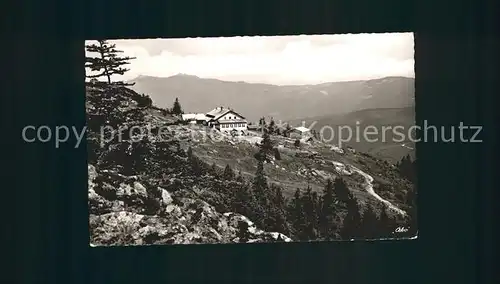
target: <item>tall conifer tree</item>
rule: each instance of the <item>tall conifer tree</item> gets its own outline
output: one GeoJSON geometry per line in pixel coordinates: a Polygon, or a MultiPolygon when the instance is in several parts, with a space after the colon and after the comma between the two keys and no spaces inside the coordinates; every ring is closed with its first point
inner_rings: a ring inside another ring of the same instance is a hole
{"type": "Polygon", "coordinates": [[[86,59],[85,67],[90,69],[93,72],[99,72],[96,74],[87,74],[86,77],[92,79],[103,77],[106,77],[108,85],[123,86],[130,86],[135,84],[133,83],[126,83],[122,81],[111,82],[111,75],[124,75],[129,69],[121,67],[124,65],[130,64],[129,60],[136,59],[135,57],[123,57],[117,56],[124,51],[116,50],[116,44],[111,44],[104,40],[98,40],[96,44],[89,44],[85,46],[86,50],[91,53],[97,53],[98,55],[94,57],[87,56],[86,59]]]}

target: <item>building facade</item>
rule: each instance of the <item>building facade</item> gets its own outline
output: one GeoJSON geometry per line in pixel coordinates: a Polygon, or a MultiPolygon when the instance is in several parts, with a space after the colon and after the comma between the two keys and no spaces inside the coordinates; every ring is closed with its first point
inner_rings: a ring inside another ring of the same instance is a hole
{"type": "Polygon", "coordinates": [[[246,134],[248,124],[247,120],[241,115],[230,108],[218,107],[209,112],[205,114],[201,113],[185,114],[181,117],[186,121],[193,124],[201,124],[217,129],[222,132],[229,134],[234,133],[238,135],[246,134]]]}
{"type": "Polygon", "coordinates": [[[211,111],[206,114],[207,119],[207,125],[215,128],[224,133],[229,133],[233,132],[239,135],[244,134],[247,130],[247,120],[242,115],[229,108],[219,107],[211,111]]]}
{"type": "Polygon", "coordinates": [[[299,127],[293,128],[290,134],[290,137],[300,139],[312,137],[311,130],[308,128],[301,126],[299,127]]]}

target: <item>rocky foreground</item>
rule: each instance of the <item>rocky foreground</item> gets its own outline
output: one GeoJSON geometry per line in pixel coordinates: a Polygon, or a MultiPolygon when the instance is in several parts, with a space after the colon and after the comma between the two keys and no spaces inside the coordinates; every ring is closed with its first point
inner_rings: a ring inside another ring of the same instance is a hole
{"type": "Polygon", "coordinates": [[[166,244],[182,244],[258,242],[291,241],[287,236],[274,232],[267,232],[257,229],[252,222],[242,215],[234,213],[221,213],[216,211],[213,206],[202,200],[198,199],[179,197],[161,188],[156,189],[160,197],[152,196],[152,191],[141,184],[136,176],[124,176],[116,172],[106,170],[98,172],[93,165],[88,165],[89,178],[88,183],[88,192],[90,216],[91,246],[166,244]],[[147,204],[156,203],[162,208],[155,214],[149,214],[146,210],[147,204]],[[105,197],[97,193],[96,189],[105,193],[105,197]],[[243,225],[245,232],[240,231],[243,225]]]}

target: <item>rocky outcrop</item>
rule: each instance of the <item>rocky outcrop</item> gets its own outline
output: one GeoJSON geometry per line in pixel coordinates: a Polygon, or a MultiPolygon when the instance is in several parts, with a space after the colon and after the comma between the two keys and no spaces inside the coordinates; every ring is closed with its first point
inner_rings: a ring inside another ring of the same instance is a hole
{"type": "Polygon", "coordinates": [[[292,241],[287,236],[274,232],[266,232],[255,227],[253,223],[244,216],[236,213],[219,213],[208,203],[200,199],[180,197],[175,196],[163,188],[147,189],[136,176],[124,176],[114,171],[106,170],[100,172],[92,165],[88,165],[88,188],[91,240],[91,246],[128,245],[216,243],[231,243],[240,242],[240,236],[246,235],[244,242],[257,242],[292,241]],[[246,223],[245,232],[241,232],[241,222],[246,223]]]}

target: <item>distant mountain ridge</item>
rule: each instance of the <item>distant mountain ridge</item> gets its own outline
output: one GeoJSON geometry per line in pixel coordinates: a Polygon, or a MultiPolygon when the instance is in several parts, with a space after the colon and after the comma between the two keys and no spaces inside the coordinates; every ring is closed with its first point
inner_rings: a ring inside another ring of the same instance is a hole
{"type": "Polygon", "coordinates": [[[243,114],[251,121],[257,121],[261,116],[272,117],[278,120],[290,120],[307,117],[347,113],[364,109],[387,108],[401,108],[414,106],[414,78],[400,77],[385,77],[380,79],[324,83],[313,85],[289,85],[281,86],[268,84],[224,81],[216,79],[207,79],[185,74],[178,74],[174,76],[163,78],[147,76],[141,76],[129,81],[136,84],[130,88],[137,92],[149,95],[155,104],[161,107],[170,107],[177,96],[185,112],[205,112],[217,106],[228,106],[243,114]]]}

